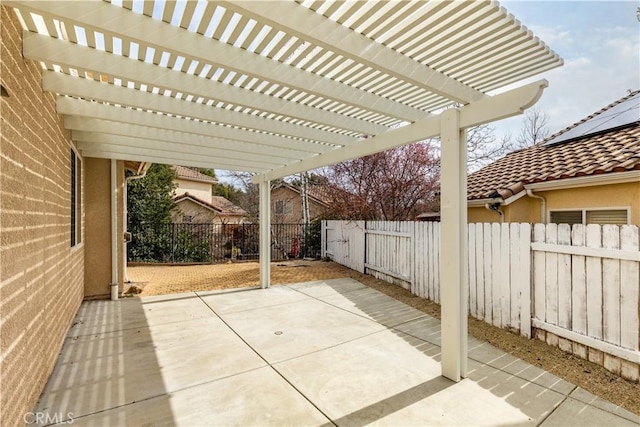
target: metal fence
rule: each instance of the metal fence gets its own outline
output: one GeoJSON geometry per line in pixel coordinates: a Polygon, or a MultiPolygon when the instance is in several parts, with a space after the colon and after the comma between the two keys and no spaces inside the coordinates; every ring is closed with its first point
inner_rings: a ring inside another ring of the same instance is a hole
{"type": "MultiPolygon", "coordinates": [[[[212,263],[230,260],[250,260],[259,258],[259,224],[166,223],[168,224],[147,224],[132,233],[132,239],[127,248],[128,261],[133,262],[181,263],[212,263]]],[[[308,224],[271,224],[271,260],[281,260],[320,256],[320,222],[308,224]]]]}

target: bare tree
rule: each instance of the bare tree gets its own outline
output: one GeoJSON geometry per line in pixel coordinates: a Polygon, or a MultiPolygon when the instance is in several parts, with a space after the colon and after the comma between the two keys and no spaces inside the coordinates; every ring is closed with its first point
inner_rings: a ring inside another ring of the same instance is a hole
{"type": "Polygon", "coordinates": [[[549,117],[547,113],[535,107],[526,112],[523,118],[520,132],[511,147],[513,150],[525,148],[538,144],[549,135],[549,126],[548,128],[549,117]]]}
{"type": "Polygon", "coordinates": [[[501,157],[511,152],[532,146],[539,143],[549,135],[549,129],[548,127],[549,117],[547,113],[536,108],[532,108],[526,112],[522,120],[522,125],[519,134],[515,139],[510,135],[506,135],[500,138],[495,135],[495,128],[492,126],[484,125],[469,129],[467,133],[468,155],[468,171],[472,172],[481,168],[501,157]]]}
{"type": "Polygon", "coordinates": [[[467,134],[468,164],[468,171],[471,172],[481,168],[492,162],[498,158],[503,156],[510,151],[511,141],[510,135],[498,139],[495,134],[495,128],[488,125],[483,125],[468,129],[467,134]]]}

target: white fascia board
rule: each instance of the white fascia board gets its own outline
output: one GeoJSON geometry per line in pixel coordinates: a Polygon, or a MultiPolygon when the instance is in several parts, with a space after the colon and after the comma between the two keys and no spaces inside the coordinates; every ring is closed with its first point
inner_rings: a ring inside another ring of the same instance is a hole
{"type": "Polygon", "coordinates": [[[91,132],[77,131],[72,131],[72,139],[76,141],[85,141],[78,146],[87,149],[91,147],[87,143],[96,146],[116,146],[126,148],[127,152],[133,153],[137,150],[164,152],[179,155],[183,155],[193,156],[201,158],[219,159],[221,161],[232,161],[236,166],[241,166],[245,163],[251,166],[265,168],[284,163],[281,161],[277,161],[272,157],[256,154],[240,153],[236,153],[225,150],[191,146],[189,147],[179,143],[168,142],[160,140],[155,140],[91,132]]]}
{"type": "Polygon", "coordinates": [[[176,99],[171,97],[113,85],[78,77],[71,76],[51,71],[43,72],[43,90],[78,97],[117,104],[188,117],[228,124],[236,126],[300,138],[324,142],[337,145],[349,144],[355,138],[343,135],[256,116],[234,111],[176,99]]]}
{"type": "MultiPolygon", "coordinates": [[[[79,2],[52,2],[5,1],[6,5],[14,6],[25,12],[34,12],[49,18],[60,19],[83,28],[90,27],[107,34],[112,34],[123,39],[123,43],[134,42],[144,46],[149,46],[161,52],[167,52],[206,64],[213,64],[238,73],[257,77],[287,87],[344,103],[353,106],[411,122],[425,116],[425,112],[420,110],[332,80],[321,77],[297,68],[206,37],[200,34],[153,19],[104,2],[87,1],[79,2]]],[[[265,3],[273,5],[273,1],[265,3]]]]}
{"type": "MultiPolygon", "coordinates": [[[[361,140],[351,145],[330,151],[278,169],[267,172],[262,179],[273,180],[305,171],[368,155],[403,145],[423,140],[439,135],[440,131],[440,116],[432,116],[403,127],[395,129],[369,139],[361,140]]],[[[535,104],[548,84],[547,80],[541,80],[491,97],[486,97],[481,100],[459,108],[460,113],[459,122],[460,128],[464,129],[521,114],[528,108],[535,104]]],[[[254,177],[254,183],[258,183],[259,177],[254,177]]]]}
{"type": "Polygon", "coordinates": [[[217,81],[192,75],[140,61],[136,61],[116,55],[53,38],[25,31],[23,38],[23,55],[27,58],[123,79],[161,88],[192,95],[196,98],[201,97],[208,101],[214,94],[216,102],[223,102],[290,117],[341,129],[366,134],[375,134],[387,131],[388,127],[283,99],[221,83],[217,81]]]}
{"type": "Polygon", "coordinates": [[[176,143],[184,147],[184,151],[190,151],[192,146],[208,149],[222,150],[242,155],[260,155],[268,158],[279,159],[279,163],[308,157],[308,153],[290,150],[271,148],[258,145],[187,133],[103,120],[86,118],[75,116],[64,116],[64,127],[71,130],[124,136],[176,143]]]}
{"type": "Polygon", "coordinates": [[[526,191],[522,191],[504,200],[503,205],[509,205],[512,203],[513,203],[523,197],[526,196],[526,191]]]}
{"type": "Polygon", "coordinates": [[[537,191],[546,191],[566,189],[581,187],[605,185],[627,183],[640,182],[640,170],[635,170],[624,172],[615,172],[603,174],[563,179],[545,182],[534,183],[525,185],[525,189],[537,191]]]}
{"type": "Polygon", "coordinates": [[[272,149],[284,149],[309,153],[319,153],[330,150],[336,146],[323,144],[302,140],[282,137],[260,132],[249,132],[236,128],[160,114],[130,108],[120,107],[63,96],[58,96],[56,102],[56,109],[59,114],[69,116],[107,120],[115,122],[131,124],[194,134],[256,144],[268,147],[272,149]]]}
{"type": "Polygon", "coordinates": [[[260,21],[266,21],[273,27],[334,52],[424,89],[464,104],[483,99],[484,94],[460,82],[414,60],[382,44],[376,42],[338,23],[293,2],[262,2],[258,1],[246,2],[221,1],[219,3],[228,9],[260,21]]]}
{"type": "Polygon", "coordinates": [[[504,202],[505,201],[501,198],[486,198],[484,199],[480,199],[468,200],[467,202],[467,206],[470,207],[483,207],[487,204],[491,204],[498,203],[503,204],[504,202]]]}

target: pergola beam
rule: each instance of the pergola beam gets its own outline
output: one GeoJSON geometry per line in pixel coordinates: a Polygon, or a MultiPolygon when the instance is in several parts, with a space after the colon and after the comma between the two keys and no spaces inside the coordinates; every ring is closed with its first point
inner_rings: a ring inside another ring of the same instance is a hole
{"type": "Polygon", "coordinates": [[[309,153],[283,149],[275,150],[263,146],[218,138],[147,127],[143,126],[75,116],[65,116],[64,121],[65,128],[71,130],[132,137],[142,142],[146,139],[150,141],[142,146],[146,148],[152,148],[157,145],[157,141],[174,143],[177,151],[192,152],[205,150],[225,158],[225,154],[230,154],[229,158],[249,158],[256,155],[266,160],[271,160],[276,164],[282,164],[289,160],[297,159],[309,153]]]}
{"type": "Polygon", "coordinates": [[[307,153],[320,153],[335,148],[335,145],[322,144],[305,140],[293,139],[260,132],[249,132],[233,127],[193,120],[135,109],[94,102],[63,96],[58,96],[56,102],[56,109],[59,114],[69,116],[91,119],[92,118],[173,131],[231,140],[235,143],[241,141],[267,147],[271,150],[275,148],[280,149],[300,151],[307,153]]]}
{"type": "MultiPolygon", "coordinates": [[[[186,150],[183,145],[165,141],[116,135],[111,135],[102,133],[79,131],[72,131],[72,139],[76,141],[84,141],[92,144],[91,149],[109,146],[113,147],[118,146],[124,151],[135,153],[135,149],[139,149],[141,153],[152,154],[156,153],[162,157],[173,155],[178,159],[182,159],[189,160],[190,158],[215,161],[220,164],[227,162],[231,165],[240,165],[245,161],[250,167],[264,168],[277,163],[266,156],[255,154],[248,154],[229,152],[217,149],[209,149],[202,147],[192,147],[191,150],[186,150]]],[[[88,146],[82,145],[83,148],[89,148],[88,146]]]]}
{"type": "Polygon", "coordinates": [[[25,31],[23,38],[23,54],[27,58],[94,73],[159,88],[163,91],[169,90],[175,93],[184,93],[183,97],[190,94],[195,98],[201,97],[206,101],[210,99],[219,102],[241,106],[261,111],[279,114],[296,119],[322,124],[328,127],[366,134],[386,132],[388,127],[325,110],[230,85],[213,80],[134,60],[45,36],[25,31]]]}
{"type": "Polygon", "coordinates": [[[89,146],[84,145],[85,141],[79,141],[78,144],[82,146],[81,152],[83,157],[87,157],[109,159],[113,159],[126,161],[145,162],[172,165],[178,164],[183,166],[199,168],[218,169],[247,172],[256,172],[260,169],[244,168],[236,167],[228,165],[223,165],[217,162],[209,162],[202,159],[195,159],[191,158],[178,160],[174,158],[163,157],[154,152],[153,154],[136,152],[136,153],[125,152],[115,149],[93,148],[89,146]]]}
{"type": "MultiPolygon", "coordinates": [[[[273,180],[305,171],[367,155],[403,145],[434,137],[440,135],[440,116],[432,116],[414,123],[368,139],[361,140],[346,147],[339,148],[265,173],[266,179],[273,180]]],[[[494,96],[486,98],[459,108],[460,116],[459,122],[460,128],[465,129],[520,114],[526,109],[535,104],[548,84],[546,80],[541,80],[494,96]]],[[[254,177],[254,183],[258,182],[261,177],[254,177]]]]}
{"type": "Polygon", "coordinates": [[[117,104],[193,118],[227,124],[252,129],[300,138],[324,142],[337,145],[349,144],[354,138],[349,136],[280,121],[220,108],[215,108],[202,104],[180,100],[170,97],[103,83],[83,78],[78,78],[51,71],[43,73],[43,89],[50,92],[117,104]]]}

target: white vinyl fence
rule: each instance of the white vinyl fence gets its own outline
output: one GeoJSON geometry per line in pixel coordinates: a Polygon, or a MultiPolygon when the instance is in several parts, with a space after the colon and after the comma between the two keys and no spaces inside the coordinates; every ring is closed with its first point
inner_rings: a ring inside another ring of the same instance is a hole
{"type": "MultiPolygon", "coordinates": [[[[640,363],[639,335],[640,275],[640,254],[638,226],[595,225],[513,224],[469,224],[468,234],[469,250],[469,314],[496,326],[531,336],[532,326],[560,338],[560,342],[549,342],[586,358],[588,347],[619,358],[624,362],[640,363]]],[[[323,254],[343,265],[410,289],[411,293],[440,303],[439,264],[440,224],[436,222],[323,221],[323,254]]]]}

